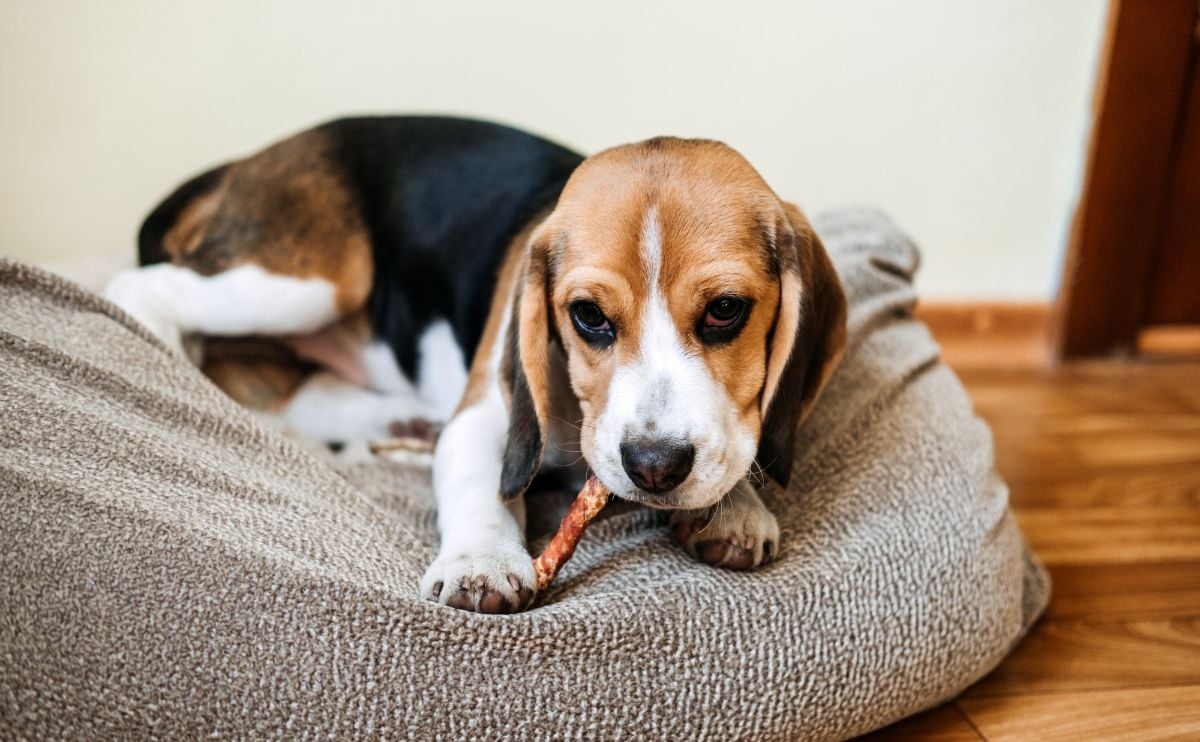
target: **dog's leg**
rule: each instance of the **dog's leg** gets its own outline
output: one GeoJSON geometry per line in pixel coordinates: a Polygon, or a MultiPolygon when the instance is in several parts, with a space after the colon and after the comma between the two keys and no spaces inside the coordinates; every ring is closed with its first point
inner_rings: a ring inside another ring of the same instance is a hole
{"type": "Polygon", "coordinates": [[[416,381],[411,380],[398,364],[395,353],[387,343],[372,337],[366,314],[357,312],[312,334],[286,336],[280,339],[299,357],[322,366],[359,386],[389,396],[418,397],[433,413],[433,419],[444,421],[449,419],[457,408],[467,384],[467,373],[462,351],[447,320],[438,318],[427,326],[418,339],[418,367],[416,381]]]}
{"type": "Polygon", "coordinates": [[[158,264],[121,272],[111,281],[106,290],[107,297],[143,324],[172,348],[180,349],[183,335],[193,333],[219,336],[276,335],[312,332],[338,319],[339,315],[335,301],[336,287],[327,280],[316,278],[305,279],[269,273],[256,265],[243,265],[209,276],[172,264],[158,264]]]}
{"type": "Polygon", "coordinates": [[[381,394],[358,386],[331,372],[318,372],[309,377],[283,407],[281,413],[284,421],[291,429],[310,437],[329,442],[346,442],[387,438],[392,435],[394,423],[412,427],[415,421],[423,420],[429,423],[426,427],[432,432],[439,421],[433,410],[414,394],[381,394]]]}
{"type": "Polygon", "coordinates": [[[524,497],[503,503],[499,494],[502,464],[509,414],[494,376],[481,399],[461,410],[442,431],[435,454],[434,482],[441,542],[438,555],[421,580],[420,593],[427,598],[457,608],[487,613],[501,613],[520,609],[532,602],[536,584],[531,558],[524,545],[524,497]]]}
{"type": "Polygon", "coordinates": [[[776,556],[780,535],[777,519],[767,508],[751,484],[743,480],[715,506],[699,510],[683,510],[674,512],[671,517],[672,531],[677,541],[692,555],[706,563],[731,569],[751,569],[764,563],[776,556]]]}

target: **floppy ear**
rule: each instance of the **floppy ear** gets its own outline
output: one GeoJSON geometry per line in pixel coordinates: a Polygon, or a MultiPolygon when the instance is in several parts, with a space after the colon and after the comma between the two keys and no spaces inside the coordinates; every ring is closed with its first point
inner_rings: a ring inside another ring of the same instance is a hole
{"type": "Polygon", "coordinates": [[[145,219],[138,233],[139,265],[170,261],[171,257],[165,249],[164,239],[186,208],[199,205],[197,217],[208,217],[214,211],[219,197],[217,188],[230,165],[222,165],[192,178],[180,186],[158,205],[145,219]]]}
{"type": "Polygon", "coordinates": [[[548,228],[544,225],[530,237],[523,281],[518,281],[508,333],[502,375],[508,386],[510,401],[508,434],[503,459],[500,494],[505,501],[523,494],[535,475],[541,461],[547,428],[550,325],[549,298],[549,258],[550,236],[548,228]]]}
{"type": "Polygon", "coordinates": [[[783,486],[789,482],[793,460],[796,429],[809,413],[841,357],[845,342],[846,303],[839,279],[819,238],[797,206],[784,203],[784,215],[776,229],[776,248],[780,267],[781,295],[777,318],[769,344],[767,370],[762,399],[762,428],[757,460],[769,476],[783,486]]]}

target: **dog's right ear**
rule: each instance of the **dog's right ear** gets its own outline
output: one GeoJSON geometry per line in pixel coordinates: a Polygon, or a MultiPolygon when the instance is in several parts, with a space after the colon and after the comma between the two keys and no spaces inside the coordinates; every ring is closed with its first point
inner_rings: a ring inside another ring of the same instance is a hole
{"type": "Polygon", "coordinates": [[[208,219],[216,211],[221,192],[220,186],[230,166],[226,164],[208,171],[189,180],[180,186],[157,206],[144,220],[138,235],[138,250],[139,264],[144,265],[170,261],[171,256],[165,244],[166,237],[186,210],[188,220],[199,223],[208,219]]]}
{"type": "Polygon", "coordinates": [[[549,351],[551,314],[549,310],[551,230],[544,224],[533,233],[528,243],[523,271],[524,280],[518,280],[507,335],[505,354],[501,373],[509,393],[509,427],[503,460],[500,493],[505,501],[519,497],[528,488],[540,464],[546,439],[549,395],[549,351]]]}

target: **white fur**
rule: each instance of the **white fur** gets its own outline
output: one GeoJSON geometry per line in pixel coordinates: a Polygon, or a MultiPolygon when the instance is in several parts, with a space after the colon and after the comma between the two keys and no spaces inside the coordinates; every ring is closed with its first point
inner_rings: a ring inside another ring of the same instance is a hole
{"type": "Polygon", "coordinates": [[[647,211],[643,218],[641,241],[639,246],[645,275],[648,286],[652,292],[659,293],[658,285],[661,273],[662,251],[662,235],[661,224],[658,217],[657,207],[651,206],[647,211]]]}
{"type": "Polygon", "coordinates": [[[661,227],[655,210],[651,208],[644,217],[641,250],[650,290],[641,324],[640,355],[632,362],[617,369],[610,382],[606,407],[597,424],[590,463],[608,487],[620,497],[673,508],[703,508],[719,500],[746,474],[755,453],[756,437],[739,422],[737,412],[723,385],[716,381],[703,361],[686,350],[659,284],[661,264],[661,227]],[[689,477],[672,491],[660,496],[646,496],[632,482],[622,467],[619,448],[622,440],[641,437],[666,438],[690,442],[695,448],[695,460],[689,477]]]}
{"type": "Polygon", "coordinates": [[[325,441],[340,442],[386,438],[390,436],[389,427],[393,422],[410,420],[417,417],[434,420],[432,409],[414,394],[379,394],[351,383],[339,376],[328,372],[319,372],[312,375],[292,397],[282,411],[283,417],[289,427],[302,434],[325,441]]]}
{"type": "Polygon", "coordinates": [[[372,392],[345,382],[335,385],[336,377],[326,374],[323,379],[312,379],[296,394],[287,408],[287,418],[296,430],[326,440],[341,441],[387,437],[389,423],[420,417],[436,422],[444,422],[452,416],[466,386],[467,372],[462,354],[447,321],[439,319],[429,327],[419,340],[419,382],[415,386],[402,371],[390,346],[381,341],[374,341],[363,347],[357,361],[372,392]]]}
{"type": "Polygon", "coordinates": [[[518,590],[513,583],[532,592],[535,588],[535,578],[530,557],[524,546],[524,501],[520,496],[510,503],[502,502],[499,493],[509,414],[500,390],[499,376],[501,353],[510,313],[505,311],[496,346],[490,356],[491,377],[482,399],[459,412],[447,425],[440,436],[434,459],[433,482],[438,511],[438,523],[441,540],[438,555],[421,580],[421,594],[444,604],[461,591],[465,591],[475,608],[487,591],[498,592],[514,606],[518,601],[518,590]]]}
{"type": "MultiPolygon", "coordinates": [[[[114,277],[106,291],[108,297],[174,348],[180,348],[185,335],[192,333],[211,335],[297,335],[319,332],[338,319],[334,285],[322,279],[303,279],[272,274],[255,265],[242,265],[208,277],[168,263],[123,271],[114,277]]],[[[422,383],[419,390],[402,372],[390,347],[378,340],[363,347],[357,359],[370,389],[365,389],[329,372],[314,374],[297,392],[280,413],[287,425],[298,432],[323,441],[353,441],[388,437],[390,423],[421,417],[438,422],[449,419],[466,383],[466,365],[447,322],[434,322],[419,340],[422,383]]]]}
{"type": "Polygon", "coordinates": [[[430,324],[418,340],[418,381],[415,386],[401,369],[390,346],[381,341],[373,341],[362,350],[358,362],[370,387],[386,395],[416,396],[425,404],[431,420],[444,421],[451,417],[465,390],[468,374],[464,356],[447,320],[439,319],[430,324]]]}
{"type": "Polygon", "coordinates": [[[467,366],[463,353],[448,321],[441,319],[430,324],[419,340],[418,393],[442,420],[450,418],[462,397],[468,380],[467,366]]]}
{"type": "Polygon", "coordinates": [[[359,357],[359,363],[369,386],[382,394],[392,395],[417,396],[417,390],[399,366],[392,348],[385,342],[376,340],[369,343],[363,348],[359,357]]]}
{"type": "Polygon", "coordinates": [[[107,297],[138,320],[170,346],[180,348],[182,335],[193,332],[219,336],[274,335],[312,332],[337,319],[334,285],[323,279],[304,279],[268,273],[256,265],[243,265],[209,276],[203,276],[189,269],[169,264],[159,264],[121,272],[110,283],[106,291],[107,297]]]}

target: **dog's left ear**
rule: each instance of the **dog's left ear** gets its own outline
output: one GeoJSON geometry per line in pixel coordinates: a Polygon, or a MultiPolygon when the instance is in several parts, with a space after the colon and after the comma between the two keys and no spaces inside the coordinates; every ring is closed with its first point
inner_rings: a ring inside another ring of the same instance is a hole
{"type": "Polygon", "coordinates": [[[544,224],[532,236],[527,246],[523,281],[519,281],[513,304],[501,374],[509,392],[509,426],[502,466],[500,493],[503,500],[510,500],[523,494],[535,475],[542,458],[547,428],[550,325],[549,298],[549,271],[550,229],[544,224]]]}
{"type": "Polygon", "coordinates": [[[757,460],[769,476],[781,485],[786,485],[790,479],[797,428],[809,413],[841,357],[846,338],[846,304],[840,281],[819,238],[799,209],[791,204],[783,203],[783,215],[775,229],[775,247],[779,262],[781,287],[779,308],[769,347],[766,379],[761,402],[762,424],[757,460]]]}

